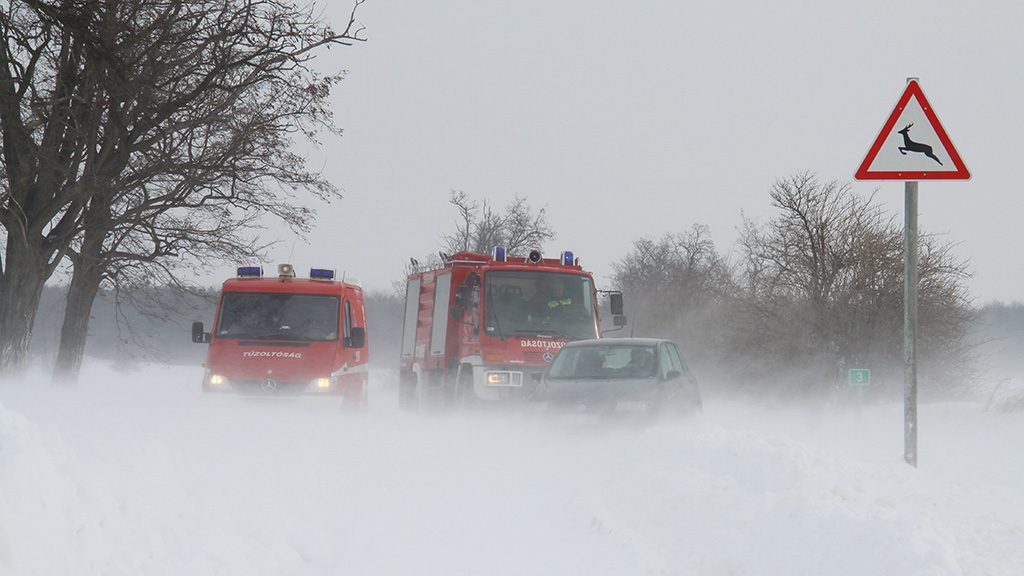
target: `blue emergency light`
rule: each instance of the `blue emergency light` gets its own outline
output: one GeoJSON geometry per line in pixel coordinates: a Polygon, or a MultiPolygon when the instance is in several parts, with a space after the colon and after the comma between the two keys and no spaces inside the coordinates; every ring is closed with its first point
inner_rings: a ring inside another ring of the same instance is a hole
{"type": "Polygon", "coordinates": [[[574,265],[575,260],[573,252],[569,251],[563,251],[561,254],[561,260],[562,264],[566,266],[570,266],[574,265]]]}
{"type": "Polygon", "coordinates": [[[328,269],[323,269],[311,268],[309,276],[311,279],[328,280],[333,280],[335,276],[335,271],[328,269]]]}
{"type": "Polygon", "coordinates": [[[245,267],[237,267],[237,276],[241,278],[248,277],[262,277],[263,274],[262,267],[258,266],[249,266],[245,267]]]}
{"type": "Polygon", "coordinates": [[[506,253],[505,248],[501,247],[494,247],[492,254],[492,260],[498,262],[506,262],[506,253]]]}

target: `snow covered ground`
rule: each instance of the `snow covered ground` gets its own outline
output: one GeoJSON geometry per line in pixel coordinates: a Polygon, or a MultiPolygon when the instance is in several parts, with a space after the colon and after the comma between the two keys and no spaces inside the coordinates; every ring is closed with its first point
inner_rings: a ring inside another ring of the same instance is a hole
{"type": "Polygon", "coordinates": [[[137,372],[120,372],[92,362],[77,387],[63,390],[32,378],[0,383],[0,574],[191,575],[723,575],[1024,575],[1024,413],[987,412],[972,403],[921,405],[919,469],[903,463],[903,405],[866,406],[861,410],[762,407],[706,396],[704,413],[694,420],[645,428],[562,426],[514,415],[404,413],[397,409],[392,372],[374,372],[368,413],[346,415],[334,401],[257,402],[199,393],[200,368],[153,366],[137,372]]]}

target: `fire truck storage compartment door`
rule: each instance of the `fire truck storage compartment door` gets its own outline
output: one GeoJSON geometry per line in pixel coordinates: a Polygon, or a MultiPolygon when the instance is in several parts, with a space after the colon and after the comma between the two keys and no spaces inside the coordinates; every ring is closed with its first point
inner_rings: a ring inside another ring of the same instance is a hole
{"type": "Polygon", "coordinates": [[[432,314],[432,321],[430,343],[430,356],[444,356],[449,313],[449,306],[451,287],[451,274],[438,275],[435,280],[434,308],[432,314]]]}
{"type": "Polygon", "coordinates": [[[402,358],[413,358],[415,350],[417,321],[418,317],[419,300],[421,279],[417,278],[407,282],[407,289],[403,330],[402,351],[402,358]]]}

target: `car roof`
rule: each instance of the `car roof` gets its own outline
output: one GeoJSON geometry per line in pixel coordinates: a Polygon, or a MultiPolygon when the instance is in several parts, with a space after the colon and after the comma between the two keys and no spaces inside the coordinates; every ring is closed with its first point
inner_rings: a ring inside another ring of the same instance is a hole
{"type": "Polygon", "coordinates": [[[669,339],[657,338],[624,337],[625,338],[607,338],[580,340],[570,342],[565,344],[562,348],[589,347],[616,346],[640,346],[653,347],[665,342],[672,343],[669,339]]]}

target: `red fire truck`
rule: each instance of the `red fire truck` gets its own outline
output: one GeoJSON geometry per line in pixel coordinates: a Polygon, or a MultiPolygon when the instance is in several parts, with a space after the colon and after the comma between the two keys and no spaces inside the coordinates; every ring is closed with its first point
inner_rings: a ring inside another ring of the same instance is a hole
{"type": "MultiPolygon", "coordinates": [[[[537,383],[528,374],[543,370],[556,352],[567,341],[600,337],[598,293],[591,274],[583,270],[572,252],[562,252],[559,258],[544,258],[538,249],[523,257],[506,256],[503,248],[495,248],[490,255],[467,252],[453,254],[438,268],[408,275],[399,382],[399,403],[404,408],[523,399],[537,383]]],[[[615,326],[624,326],[621,292],[608,292],[615,326]]]]}
{"type": "Polygon", "coordinates": [[[192,341],[209,344],[202,387],[204,391],[231,391],[247,395],[276,396],[325,395],[343,396],[346,407],[365,406],[368,371],[368,352],[366,340],[366,318],[362,289],[356,280],[336,281],[333,270],[311,268],[309,278],[296,278],[292,265],[280,264],[277,277],[263,277],[262,267],[239,267],[236,278],[227,279],[223,284],[212,332],[205,332],[203,322],[192,323],[192,341]]]}

